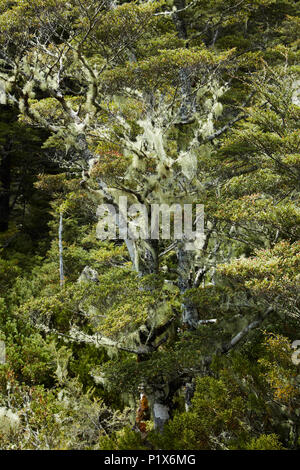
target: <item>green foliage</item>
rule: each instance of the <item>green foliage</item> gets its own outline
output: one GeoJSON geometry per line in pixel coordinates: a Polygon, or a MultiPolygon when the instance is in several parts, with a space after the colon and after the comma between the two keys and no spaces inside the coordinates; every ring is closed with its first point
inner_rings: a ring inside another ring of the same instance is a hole
{"type": "Polygon", "coordinates": [[[0,447],[4,449],[73,449],[118,450],[177,449],[188,450],[221,449],[272,450],[299,449],[299,367],[292,362],[292,341],[299,339],[299,159],[299,3],[290,0],[220,1],[118,1],[114,2],[65,0],[0,0],[0,331],[0,340],[6,343],[6,364],[0,364],[0,447]],[[182,254],[180,243],[170,244],[168,240],[135,242],[133,251],[121,240],[101,241],[96,238],[97,206],[104,202],[114,203],[125,194],[132,203],[205,204],[205,244],[194,253],[182,254]],[[133,424],[141,389],[149,398],[152,415],[139,432],[133,424]],[[153,401],[159,397],[169,408],[171,418],[160,433],[153,429],[153,401]],[[195,393],[185,412],[184,403],[189,384],[195,385],[195,393]],[[192,310],[196,321],[185,321],[192,310]]]}
{"type": "Polygon", "coordinates": [[[148,450],[148,448],[143,442],[140,435],[129,428],[124,428],[124,429],[115,433],[111,437],[105,436],[101,437],[99,447],[100,450],[148,450]]]}
{"type": "Polygon", "coordinates": [[[278,436],[272,434],[270,435],[262,435],[258,438],[253,438],[247,445],[245,450],[284,450],[283,446],[282,445],[278,440],[278,436]]]}

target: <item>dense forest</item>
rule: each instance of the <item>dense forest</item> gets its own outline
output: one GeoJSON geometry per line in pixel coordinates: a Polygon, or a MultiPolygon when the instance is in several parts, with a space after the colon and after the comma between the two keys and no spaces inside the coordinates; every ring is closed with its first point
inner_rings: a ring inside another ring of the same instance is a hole
{"type": "Polygon", "coordinates": [[[299,302],[300,90],[300,1],[285,0],[115,0],[0,0],[0,450],[270,450],[300,449],[300,306],[299,302]],[[175,237],[176,210],[191,206],[194,227],[196,206],[204,209],[201,243],[193,243],[192,234],[175,237]],[[170,215],[169,232],[153,237],[140,226],[140,206],[150,215],[153,206],[160,208],[157,219],[170,215]],[[121,197],[131,205],[128,222],[134,234],[122,232],[122,212],[111,213],[109,220],[117,223],[114,231],[107,221],[102,207],[119,208],[121,197]]]}

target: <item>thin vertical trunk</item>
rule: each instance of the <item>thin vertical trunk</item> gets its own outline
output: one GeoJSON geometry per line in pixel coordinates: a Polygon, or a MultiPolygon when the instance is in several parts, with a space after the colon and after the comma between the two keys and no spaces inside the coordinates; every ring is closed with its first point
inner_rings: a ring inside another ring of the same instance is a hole
{"type": "Polygon", "coordinates": [[[4,232],[8,230],[9,225],[10,209],[10,199],[11,177],[11,158],[9,150],[4,149],[1,157],[0,168],[0,232],[4,232]]]}
{"type": "Polygon", "coordinates": [[[186,294],[187,291],[193,287],[194,259],[194,251],[186,251],[184,243],[180,243],[178,249],[178,261],[179,281],[178,281],[180,292],[182,296],[182,324],[187,326],[189,328],[196,328],[198,321],[198,311],[193,303],[186,294]]]}
{"type": "Polygon", "coordinates": [[[0,364],[2,365],[6,364],[6,346],[4,341],[0,341],[0,364]]]}
{"type": "Polygon", "coordinates": [[[59,228],[59,255],[60,275],[60,286],[63,287],[64,285],[65,280],[64,275],[63,253],[62,233],[63,231],[63,215],[61,211],[60,215],[59,228]]]}

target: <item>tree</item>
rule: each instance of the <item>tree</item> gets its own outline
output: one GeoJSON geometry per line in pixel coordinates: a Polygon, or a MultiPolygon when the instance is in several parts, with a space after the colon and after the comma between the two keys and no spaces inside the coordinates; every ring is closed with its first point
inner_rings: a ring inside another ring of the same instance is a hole
{"type": "MultiPolygon", "coordinates": [[[[223,3],[210,2],[202,18],[203,2],[174,2],[175,10],[169,9],[169,2],[121,3],[102,1],[81,3],[75,0],[69,3],[36,1],[10,5],[3,2],[2,25],[3,62],[1,75],[8,100],[18,103],[25,123],[45,128],[52,133],[46,146],[66,150],[65,161],[73,172],[84,171],[80,190],[87,191],[95,203],[107,202],[116,207],[120,196],[127,196],[131,203],[143,203],[149,213],[150,205],[200,203],[206,205],[205,240],[196,251],[188,252],[182,240],[170,245],[161,240],[126,240],[129,257],[137,274],[125,270],[119,266],[99,274],[100,287],[89,282],[75,304],[85,315],[89,327],[72,318],[70,331],[60,331],[51,319],[35,322],[41,329],[78,342],[119,349],[125,360],[106,368],[106,379],[116,386],[116,369],[134,394],[143,386],[151,399],[156,426],[162,429],[169,416],[170,403],[176,391],[209,367],[216,352],[227,353],[278,308],[278,296],[261,297],[245,284],[245,273],[252,261],[235,261],[216,270],[219,263],[226,263],[242,254],[253,255],[255,247],[273,249],[279,241],[296,241],[296,229],[293,220],[297,190],[297,139],[294,134],[299,111],[281,77],[288,83],[294,83],[293,66],[297,59],[292,38],[286,37],[286,47],[275,47],[276,41],[286,35],[288,21],[278,10],[277,2],[257,2],[250,6],[241,2],[229,2],[224,11],[223,3]],[[262,17],[266,25],[270,19],[279,31],[257,47],[254,43],[260,33],[262,17]],[[228,32],[232,25],[240,31],[243,23],[244,46],[235,51],[228,32]],[[276,70],[270,70],[266,63],[268,56],[276,60],[276,70]],[[239,282],[239,290],[225,286],[230,279],[239,282]],[[253,193],[253,177],[262,189],[260,194],[253,193]],[[271,201],[279,207],[271,212],[271,223],[267,209],[271,201]],[[106,319],[97,323],[89,317],[100,318],[104,310],[106,319]],[[200,34],[194,34],[198,21],[201,25],[200,34]],[[191,21],[195,7],[197,12],[196,21],[191,21]],[[288,152],[286,162],[281,156],[282,151],[288,152]]],[[[26,305],[29,311],[40,319],[44,305],[26,305]]],[[[292,16],[297,8],[285,1],[285,8],[292,16]]],[[[58,293],[52,308],[54,316],[59,303],[58,293]]],[[[259,256],[254,262],[259,274],[259,256]]]]}

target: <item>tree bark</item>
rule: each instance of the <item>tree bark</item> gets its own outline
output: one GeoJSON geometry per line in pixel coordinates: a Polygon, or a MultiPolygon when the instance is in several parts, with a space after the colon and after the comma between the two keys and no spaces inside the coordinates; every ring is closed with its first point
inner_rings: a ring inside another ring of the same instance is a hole
{"type": "Polygon", "coordinates": [[[198,323],[198,312],[195,306],[191,300],[185,295],[187,291],[193,287],[194,283],[193,281],[194,255],[193,251],[187,251],[185,248],[184,243],[180,243],[178,249],[178,264],[179,278],[178,283],[181,295],[182,295],[182,323],[190,328],[195,328],[198,323]]]}
{"type": "Polygon", "coordinates": [[[142,276],[149,274],[153,274],[158,273],[159,265],[159,244],[158,240],[154,240],[148,239],[150,240],[142,240],[134,242],[134,247],[136,259],[136,268],[139,274],[142,276]]]}
{"type": "Polygon", "coordinates": [[[8,148],[4,148],[1,158],[0,167],[0,232],[4,232],[8,230],[9,225],[10,211],[10,199],[11,177],[11,157],[10,152],[8,148]]]}
{"type": "Polygon", "coordinates": [[[159,402],[155,402],[153,406],[154,426],[155,429],[160,432],[163,432],[164,427],[170,417],[169,413],[169,409],[168,405],[159,402]]]}
{"type": "Polygon", "coordinates": [[[65,280],[64,275],[63,253],[63,244],[62,240],[63,224],[63,215],[64,214],[60,213],[59,230],[59,255],[60,275],[60,286],[63,287],[64,285],[65,280]]]}

